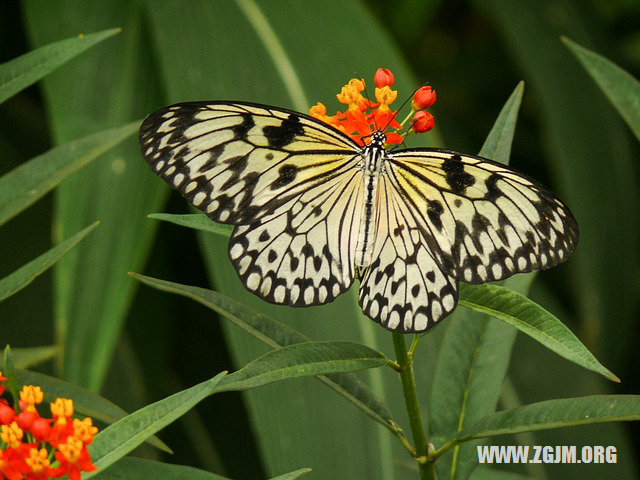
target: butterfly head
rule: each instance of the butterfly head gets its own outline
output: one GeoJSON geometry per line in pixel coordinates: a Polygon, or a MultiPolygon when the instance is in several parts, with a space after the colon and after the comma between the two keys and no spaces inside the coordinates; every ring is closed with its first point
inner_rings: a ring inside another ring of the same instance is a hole
{"type": "Polygon", "coordinates": [[[382,147],[385,145],[386,141],[386,135],[383,131],[379,130],[375,130],[370,136],[370,145],[373,146],[382,147]]]}

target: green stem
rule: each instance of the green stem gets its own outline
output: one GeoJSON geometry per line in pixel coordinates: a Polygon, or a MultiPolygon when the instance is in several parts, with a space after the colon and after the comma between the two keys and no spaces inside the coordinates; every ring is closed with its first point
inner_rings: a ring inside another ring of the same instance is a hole
{"type": "MultiPolygon", "coordinates": [[[[418,400],[413,369],[413,356],[408,354],[404,336],[402,333],[394,332],[392,334],[396,360],[400,367],[400,373],[403,390],[403,394],[413,436],[416,454],[416,458],[426,458],[428,454],[428,443],[418,400]]],[[[432,462],[418,462],[420,475],[420,480],[433,480],[436,478],[434,466],[432,462]]]]}

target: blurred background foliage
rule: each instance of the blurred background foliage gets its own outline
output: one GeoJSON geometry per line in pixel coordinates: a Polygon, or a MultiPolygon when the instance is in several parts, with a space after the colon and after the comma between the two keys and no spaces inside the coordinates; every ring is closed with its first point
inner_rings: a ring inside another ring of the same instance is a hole
{"type": "MultiPolygon", "coordinates": [[[[356,71],[368,80],[379,65],[394,70],[401,98],[426,81],[437,90],[436,127],[430,143],[470,153],[478,151],[506,99],[520,79],[526,83],[510,164],[547,184],[571,206],[582,229],[578,252],[565,264],[536,278],[529,295],[565,322],[606,366],[623,380],[616,386],[565,361],[519,334],[501,400],[502,408],[546,399],[602,393],[640,393],[638,289],[640,285],[638,145],[615,111],[560,40],[561,34],[603,55],[640,78],[640,5],[635,0],[502,0],[308,1],[61,1],[29,1],[5,3],[0,21],[0,63],[58,39],[120,26],[124,32],[79,57],[0,107],[0,175],[56,144],[140,118],[165,104],[186,100],[238,99],[304,110],[319,99],[334,110],[333,96],[356,71]]],[[[390,336],[359,313],[351,294],[326,307],[297,310],[269,306],[245,293],[226,259],[226,241],[146,218],[156,211],[188,213],[186,203],[149,172],[133,138],[84,170],[0,229],[0,278],[96,219],[102,225],[52,271],[0,305],[0,343],[21,347],[64,344],[64,355],[44,369],[101,392],[130,411],[255,357],[266,347],[216,319],[211,312],[183,298],[138,287],[125,273],[132,270],[183,283],[213,287],[285,322],[315,339],[357,340],[390,353],[390,336]]],[[[309,478],[402,479],[415,477],[389,434],[311,378],[272,385],[245,395],[228,393],[211,398],[160,435],[176,453],[162,460],[196,466],[239,479],[255,479],[307,466],[314,468],[309,478]]],[[[550,465],[509,469],[540,478],[636,478],[640,430],[636,424],[605,424],[496,439],[491,442],[551,445],[616,445],[618,465],[550,465]]],[[[422,343],[416,367],[424,402],[444,325],[422,343]]],[[[361,375],[382,396],[401,420],[403,407],[394,376],[377,370],[361,375]]],[[[144,449],[139,454],[159,458],[159,452],[144,449]]]]}

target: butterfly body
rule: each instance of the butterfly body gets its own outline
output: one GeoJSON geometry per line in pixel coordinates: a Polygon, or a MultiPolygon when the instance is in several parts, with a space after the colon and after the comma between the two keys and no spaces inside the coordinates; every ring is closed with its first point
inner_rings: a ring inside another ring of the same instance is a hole
{"type": "Polygon", "coordinates": [[[167,107],[147,117],[140,130],[141,151],[153,170],[214,221],[236,225],[229,241],[229,258],[246,288],[268,302],[301,307],[326,303],[350,288],[357,276],[360,280],[359,303],[367,315],[391,331],[425,332],[456,308],[459,281],[479,283],[503,279],[515,273],[548,268],[566,259],[577,243],[578,227],[569,209],[541,184],[507,167],[479,157],[438,149],[385,150],[383,132],[374,132],[368,145],[360,146],[342,132],[310,116],[279,108],[240,102],[190,102],[167,107]]]}
{"type": "Polygon", "coordinates": [[[378,180],[380,175],[384,173],[384,163],[386,160],[386,151],[384,147],[385,134],[381,131],[377,131],[372,134],[370,144],[363,148],[361,154],[362,160],[364,203],[356,249],[355,262],[357,267],[366,267],[370,264],[375,240],[378,206],[378,180]]]}

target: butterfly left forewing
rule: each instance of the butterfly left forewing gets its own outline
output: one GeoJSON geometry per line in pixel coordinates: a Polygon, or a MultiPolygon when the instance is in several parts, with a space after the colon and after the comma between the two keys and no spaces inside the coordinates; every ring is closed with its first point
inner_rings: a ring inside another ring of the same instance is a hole
{"type": "Polygon", "coordinates": [[[388,166],[389,175],[421,219],[425,233],[451,263],[457,277],[468,283],[480,283],[507,278],[513,274],[551,267],[566,259],[574,249],[578,238],[577,223],[568,208],[542,185],[502,165],[477,157],[437,149],[419,149],[396,152],[390,155],[388,166]]]}
{"type": "Polygon", "coordinates": [[[139,137],[142,153],[153,170],[181,193],[190,203],[203,211],[213,220],[230,224],[248,223],[268,213],[300,192],[348,169],[358,147],[350,138],[316,119],[287,110],[240,102],[193,102],[173,105],[160,110],[146,118],[141,128],[139,137]]]}

